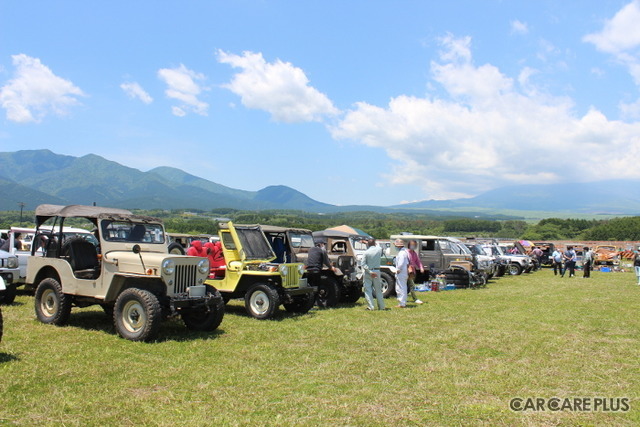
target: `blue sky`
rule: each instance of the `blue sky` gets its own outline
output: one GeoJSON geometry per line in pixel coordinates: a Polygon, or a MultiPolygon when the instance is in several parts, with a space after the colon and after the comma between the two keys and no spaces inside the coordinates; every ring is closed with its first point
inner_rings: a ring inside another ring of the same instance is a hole
{"type": "Polygon", "coordinates": [[[640,179],[640,1],[420,1],[138,1],[134,2],[38,1],[4,1],[0,3],[0,151],[47,148],[58,153],[79,156],[91,153],[143,170],[169,165],[231,187],[256,190],[268,185],[286,184],[327,203],[391,205],[408,201],[471,196],[499,186],[524,183],[566,183],[618,178],[640,179]]]}

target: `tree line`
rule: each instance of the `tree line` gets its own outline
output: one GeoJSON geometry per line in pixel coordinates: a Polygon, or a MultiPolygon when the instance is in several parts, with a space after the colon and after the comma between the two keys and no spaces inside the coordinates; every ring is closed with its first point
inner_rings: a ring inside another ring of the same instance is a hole
{"type": "MultiPolygon", "coordinates": [[[[453,214],[439,215],[424,213],[399,213],[351,212],[321,214],[296,211],[277,210],[259,211],[243,211],[231,209],[211,211],[153,210],[142,211],[138,209],[135,213],[162,218],[168,232],[194,234],[216,234],[219,222],[229,220],[244,224],[267,224],[288,227],[306,228],[315,231],[344,224],[358,228],[377,238],[387,238],[391,235],[406,232],[429,235],[445,235],[467,237],[490,237],[537,240],[640,240],[640,216],[599,220],[548,218],[535,223],[517,219],[492,219],[457,217],[453,214]]],[[[0,215],[0,230],[20,225],[20,211],[2,211],[0,215]]],[[[22,226],[34,227],[34,212],[23,212],[22,226]]],[[[90,227],[90,223],[84,223],[80,220],[73,220],[68,225],[90,227]]]]}

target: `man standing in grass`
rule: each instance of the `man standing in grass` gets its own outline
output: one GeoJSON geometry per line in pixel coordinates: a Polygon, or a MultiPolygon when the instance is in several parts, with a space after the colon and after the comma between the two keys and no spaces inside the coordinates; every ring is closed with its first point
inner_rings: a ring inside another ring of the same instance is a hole
{"type": "Polygon", "coordinates": [[[583,278],[590,278],[590,274],[593,260],[593,253],[590,249],[589,247],[584,247],[583,250],[583,278]]]}
{"type": "Polygon", "coordinates": [[[384,298],[382,291],[380,273],[380,266],[381,262],[382,248],[376,245],[375,239],[372,238],[367,241],[367,249],[364,254],[361,262],[364,272],[364,291],[367,304],[367,310],[374,310],[373,297],[373,291],[375,293],[378,309],[383,310],[385,309],[384,298]]]}
{"type": "Polygon", "coordinates": [[[564,252],[563,257],[565,264],[564,270],[561,276],[563,278],[568,269],[569,271],[570,277],[575,277],[575,264],[577,256],[575,251],[572,246],[568,246],[566,251],[564,252]]]}
{"type": "Polygon", "coordinates": [[[407,287],[408,275],[409,257],[407,252],[404,247],[404,241],[401,239],[396,239],[394,244],[398,250],[398,253],[395,260],[396,274],[396,290],[397,298],[399,303],[397,308],[406,308],[407,296],[407,287]]]}
{"type": "Polygon", "coordinates": [[[634,259],[634,267],[635,273],[637,277],[638,285],[640,285],[640,248],[639,246],[635,252],[634,259]]]}
{"type": "Polygon", "coordinates": [[[562,252],[558,249],[556,248],[552,254],[552,258],[554,275],[563,274],[563,257],[562,252]]]}

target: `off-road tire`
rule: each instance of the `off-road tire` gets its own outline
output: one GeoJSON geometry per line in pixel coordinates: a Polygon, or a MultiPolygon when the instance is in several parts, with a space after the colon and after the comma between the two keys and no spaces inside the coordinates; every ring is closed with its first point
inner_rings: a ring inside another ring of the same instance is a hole
{"type": "Polygon", "coordinates": [[[146,290],[137,288],[128,288],[121,293],[116,300],[114,308],[114,323],[116,330],[121,337],[133,341],[149,341],[154,339],[157,335],[159,331],[162,318],[162,309],[157,297],[152,293],[146,290]]]}
{"type": "Polygon", "coordinates": [[[454,284],[457,289],[466,288],[470,287],[469,276],[468,272],[464,270],[455,269],[457,270],[450,270],[445,272],[446,280],[446,284],[454,284]]]}
{"type": "Polygon", "coordinates": [[[338,284],[333,278],[327,277],[320,280],[317,287],[316,298],[316,305],[321,308],[327,308],[336,306],[340,300],[341,296],[341,291],[338,284]]]}
{"type": "Polygon", "coordinates": [[[508,269],[507,271],[509,275],[513,276],[522,274],[523,268],[522,270],[522,266],[517,263],[513,262],[509,264],[508,269]]]}
{"type": "Polygon", "coordinates": [[[311,310],[315,303],[315,293],[309,293],[309,294],[302,296],[293,297],[293,301],[290,303],[282,304],[287,312],[299,314],[305,314],[311,310]]]}
{"type": "Polygon", "coordinates": [[[68,322],[71,310],[72,304],[71,296],[63,294],[62,287],[58,281],[52,278],[46,278],[39,283],[36,289],[34,303],[36,316],[41,322],[46,324],[63,325],[68,322]]]}
{"type": "Polygon", "coordinates": [[[342,292],[341,301],[348,304],[352,304],[357,302],[361,298],[363,294],[362,289],[362,285],[358,284],[351,284],[350,286],[346,287],[344,291],[342,292]]]}
{"type": "Polygon", "coordinates": [[[245,295],[245,308],[248,314],[257,319],[261,320],[273,317],[277,310],[280,304],[280,297],[276,289],[264,283],[257,283],[249,288],[245,295]]]}
{"type": "Polygon", "coordinates": [[[11,305],[14,301],[16,297],[17,291],[17,285],[15,284],[8,284],[6,285],[6,289],[4,292],[0,293],[0,304],[9,305],[11,305]]]}
{"type": "Polygon", "coordinates": [[[505,272],[507,271],[507,267],[505,266],[499,266],[496,271],[495,276],[496,277],[500,277],[504,276],[505,272]]]}
{"type": "Polygon", "coordinates": [[[112,320],[113,320],[114,316],[114,304],[110,304],[102,303],[104,304],[100,304],[100,305],[108,318],[112,320]]]}
{"type": "Polygon", "coordinates": [[[385,272],[380,272],[381,281],[381,285],[384,298],[392,297],[395,293],[395,278],[391,275],[385,272]],[[385,289],[385,283],[386,282],[387,286],[385,289]]]}
{"type": "Polygon", "coordinates": [[[180,244],[176,242],[173,242],[168,245],[168,252],[169,254],[180,255],[185,255],[186,253],[185,249],[180,244]]]}
{"type": "Polygon", "coordinates": [[[225,305],[224,301],[221,298],[220,292],[208,284],[205,289],[207,293],[219,298],[216,304],[209,309],[189,310],[185,310],[181,312],[181,317],[187,328],[193,331],[213,331],[220,325],[224,317],[225,305]]]}

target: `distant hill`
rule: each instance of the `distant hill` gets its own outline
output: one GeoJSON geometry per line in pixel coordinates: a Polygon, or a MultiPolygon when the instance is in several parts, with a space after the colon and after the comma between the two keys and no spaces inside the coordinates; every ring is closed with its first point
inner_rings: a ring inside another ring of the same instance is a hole
{"type": "Polygon", "coordinates": [[[479,208],[489,208],[497,210],[510,210],[539,211],[618,214],[640,214],[640,181],[616,180],[610,180],[591,183],[555,184],[538,185],[534,184],[508,186],[488,191],[477,196],[470,198],[447,200],[431,200],[393,206],[394,208],[405,209],[449,209],[466,207],[479,208]]]}
{"type": "Polygon", "coordinates": [[[147,172],[125,166],[93,154],[77,157],[56,154],[48,150],[31,150],[0,153],[0,210],[16,209],[18,200],[27,203],[27,209],[32,209],[40,203],[81,204],[96,204],[104,206],[149,209],[212,209],[219,208],[254,209],[286,209],[323,210],[330,206],[312,199],[297,191],[285,186],[268,187],[258,192],[247,191],[230,188],[195,176],[178,169],[167,167],[159,167],[147,172]]]}
{"type": "Polygon", "coordinates": [[[508,186],[490,191],[471,198],[440,201],[432,200],[386,207],[378,206],[337,206],[317,201],[290,187],[283,185],[270,185],[258,191],[247,191],[228,187],[193,175],[179,169],[163,166],[144,172],[92,154],[80,157],[56,154],[48,150],[25,150],[0,153],[0,210],[16,210],[19,202],[26,202],[25,209],[32,210],[40,203],[71,204],[92,204],[133,209],[194,209],[209,210],[219,208],[230,208],[246,210],[282,209],[322,213],[363,211],[388,212],[419,212],[442,216],[476,216],[500,219],[514,218],[518,211],[562,212],[592,214],[640,214],[640,181],[615,180],[586,184],[508,186]]]}

